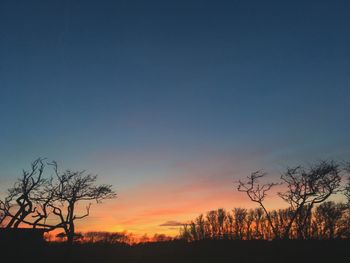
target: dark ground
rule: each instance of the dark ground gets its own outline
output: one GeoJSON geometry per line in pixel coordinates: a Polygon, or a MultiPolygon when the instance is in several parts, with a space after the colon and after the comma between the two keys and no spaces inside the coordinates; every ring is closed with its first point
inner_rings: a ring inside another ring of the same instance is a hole
{"type": "Polygon", "coordinates": [[[187,243],[180,241],[153,243],[132,246],[122,245],[109,245],[95,244],[75,245],[70,247],[63,244],[59,244],[49,243],[41,245],[35,244],[23,246],[13,245],[1,245],[1,255],[0,262],[80,262],[93,263],[116,262],[135,263],[142,262],[147,263],[170,262],[243,262],[247,263],[254,262],[338,262],[350,262],[350,240],[314,241],[229,241],[202,241],[191,243],[187,243]],[[1,260],[7,258],[9,260],[1,260]]]}

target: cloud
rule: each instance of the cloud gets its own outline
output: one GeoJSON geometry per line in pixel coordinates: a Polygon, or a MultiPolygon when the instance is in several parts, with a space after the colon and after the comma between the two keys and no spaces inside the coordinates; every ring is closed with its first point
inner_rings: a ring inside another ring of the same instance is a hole
{"type": "Polygon", "coordinates": [[[166,222],[159,225],[159,226],[166,227],[172,227],[179,226],[183,226],[183,223],[182,223],[178,221],[173,221],[169,220],[171,221],[166,221],[166,222]]]}

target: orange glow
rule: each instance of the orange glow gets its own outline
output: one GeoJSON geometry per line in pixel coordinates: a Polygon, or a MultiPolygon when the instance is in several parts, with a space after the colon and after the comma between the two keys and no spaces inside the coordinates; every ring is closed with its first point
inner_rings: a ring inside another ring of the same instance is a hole
{"type": "MultiPolygon", "coordinates": [[[[179,232],[180,226],[178,225],[164,224],[167,226],[160,226],[167,222],[187,222],[202,213],[219,208],[224,208],[228,210],[238,207],[252,208],[256,206],[242,193],[237,192],[232,181],[220,180],[214,177],[207,177],[198,182],[187,180],[181,183],[170,180],[155,184],[142,184],[137,187],[120,192],[118,199],[108,201],[101,205],[94,205],[92,209],[90,218],[79,222],[78,227],[78,231],[113,231],[118,232],[125,231],[133,233],[139,236],[146,234],[151,237],[156,233],[160,233],[172,236],[176,236],[179,232]]],[[[269,208],[282,207],[283,203],[273,198],[269,198],[267,203],[269,208]]]]}

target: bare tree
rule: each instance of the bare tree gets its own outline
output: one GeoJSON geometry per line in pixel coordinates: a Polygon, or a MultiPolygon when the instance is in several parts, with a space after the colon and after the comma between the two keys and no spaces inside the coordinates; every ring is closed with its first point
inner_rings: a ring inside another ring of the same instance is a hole
{"type": "Polygon", "coordinates": [[[328,201],[321,204],[317,207],[314,216],[314,220],[317,225],[318,232],[317,233],[317,237],[321,239],[333,239],[341,236],[342,232],[341,220],[344,214],[346,207],[342,204],[336,203],[332,201],[328,201]]]}
{"type": "Polygon", "coordinates": [[[234,216],[235,234],[235,238],[241,240],[245,239],[244,238],[244,234],[246,233],[246,224],[247,210],[243,208],[234,208],[233,212],[234,216]]]}
{"type": "Polygon", "coordinates": [[[188,224],[183,224],[182,228],[180,230],[180,237],[185,240],[188,241],[193,241],[192,235],[188,224]]]}
{"type": "Polygon", "coordinates": [[[274,226],[271,219],[270,215],[266,208],[264,204],[264,201],[266,197],[268,192],[270,191],[272,187],[273,187],[280,184],[278,183],[269,183],[261,184],[259,181],[267,174],[261,171],[256,171],[247,177],[247,181],[245,182],[239,180],[237,190],[241,192],[245,192],[250,199],[252,201],[259,204],[259,205],[263,210],[264,211],[269,224],[274,234],[275,238],[279,238],[279,234],[277,230],[274,226]]]}
{"type": "Polygon", "coordinates": [[[348,175],[347,180],[347,182],[343,192],[344,192],[344,194],[347,199],[348,204],[350,207],[350,162],[345,164],[345,173],[346,171],[348,175]]]}
{"type": "Polygon", "coordinates": [[[218,225],[218,212],[216,210],[212,210],[207,213],[206,217],[208,224],[210,232],[212,238],[215,239],[218,237],[219,226],[218,225]]]}
{"type": "Polygon", "coordinates": [[[193,240],[198,240],[200,239],[198,234],[198,230],[196,226],[196,223],[193,221],[191,221],[189,225],[190,229],[190,232],[193,240]]]}
{"type": "Polygon", "coordinates": [[[217,210],[217,216],[218,230],[218,234],[219,238],[223,238],[224,236],[224,227],[227,216],[226,210],[221,208],[217,210]]]}
{"type": "Polygon", "coordinates": [[[270,226],[276,238],[289,238],[290,232],[294,223],[298,220],[297,232],[304,237],[308,234],[305,233],[307,224],[311,224],[311,212],[314,206],[327,200],[332,194],[337,193],[340,189],[341,177],[338,164],[332,161],[323,161],[306,169],[300,166],[293,168],[288,168],[286,172],[281,175],[282,184],[286,187],[287,190],[277,193],[283,200],[289,204],[288,218],[289,222],[283,225],[283,233],[277,229],[277,222],[280,226],[281,221],[277,221],[283,218],[278,215],[275,216],[274,223],[271,217],[270,213],[268,213],[263,203],[268,191],[274,186],[279,185],[276,183],[259,184],[259,180],[267,174],[258,171],[251,174],[246,182],[239,181],[238,190],[247,194],[251,201],[258,203],[265,213],[270,226]]]}
{"type": "Polygon", "coordinates": [[[225,237],[229,239],[233,239],[234,231],[235,231],[234,224],[234,218],[232,214],[231,213],[227,213],[226,222],[226,230],[225,237]]]}
{"type": "Polygon", "coordinates": [[[0,228],[4,227],[3,226],[3,223],[5,219],[5,217],[6,217],[4,212],[0,210],[0,228]]]}
{"type": "Polygon", "coordinates": [[[247,214],[246,221],[246,239],[250,240],[251,238],[252,240],[253,234],[253,225],[252,225],[254,221],[255,211],[256,210],[250,209],[247,214]]]}
{"type": "MultiPolygon", "coordinates": [[[[85,242],[94,243],[113,244],[128,243],[128,237],[126,232],[111,232],[97,231],[93,232],[94,231],[90,232],[83,233],[83,237],[85,242]]],[[[146,238],[150,239],[144,235],[143,239],[145,240],[146,238]]]]}
{"type": "Polygon", "coordinates": [[[205,221],[203,215],[204,214],[201,214],[196,218],[195,223],[197,227],[197,231],[198,239],[205,239],[207,236],[207,234],[205,230],[205,221]]]}
{"type": "Polygon", "coordinates": [[[58,172],[58,167],[56,161],[49,164],[53,166],[55,173],[55,179],[50,181],[49,192],[52,193],[53,199],[49,204],[52,210],[53,214],[57,216],[61,226],[63,229],[66,235],[68,243],[72,243],[74,239],[75,229],[75,221],[89,216],[91,203],[93,201],[99,203],[106,199],[109,199],[117,197],[111,185],[96,185],[97,175],[86,174],[85,171],[73,171],[67,170],[62,173],[58,172]],[[77,206],[81,202],[88,202],[85,213],[78,215],[77,206]]]}
{"type": "Polygon", "coordinates": [[[323,161],[307,169],[300,166],[293,168],[288,168],[286,172],[280,176],[281,178],[287,188],[287,190],[283,192],[279,192],[279,196],[286,202],[288,203],[293,213],[283,235],[283,238],[289,238],[289,233],[294,222],[298,216],[301,217],[305,208],[306,212],[303,217],[301,228],[305,227],[313,209],[314,205],[319,204],[325,201],[333,194],[339,191],[341,181],[341,177],[339,171],[339,166],[334,162],[323,161]]]}
{"type": "Polygon", "coordinates": [[[0,200],[0,224],[8,228],[17,228],[22,224],[28,225],[34,228],[40,227],[47,232],[62,227],[69,243],[73,242],[75,235],[75,221],[87,217],[90,211],[91,202],[95,200],[98,204],[103,200],[116,197],[111,185],[96,185],[97,175],[86,174],[84,171],[73,172],[69,170],[62,173],[58,172],[57,163],[53,162],[49,164],[54,170],[54,177],[48,178],[44,178],[44,170],[45,166],[44,159],[39,158],[31,164],[31,169],[27,171],[23,171],[22,175],[8,191],[4,200],[0,200]],[[86,210],[84,214],[79,215],[77,209],[77,205],[82,202],[86,202],[86,210]],[[50,218],[55,224],[48,224],[46,220],[50,218]]]}
{"type": "Polygon", "coordinates": [[[253,235],[255,239],[264,239],[264,237],[263,232],[264,234],[263,225],[265,220],[264,213],[263,209],[259,208],[255,208],[257,209],[254,209],[253,220],[253,224],[255,229],[253,235]]]}
{"type": "MultiPolygon", "coordinates": [[[[12,187],[7,190],[7,195],[4,200],[0,200],[0,210],[2,214],[1,222],[4,223],[6,228],[17,228],[23,223],[28,223],[27,219],[30,215],[34,215],[38,208],[39,201],[37,198],[42,187],[44,187],[47,181],[43,176],[44,168],[45,166],[42,158],[39,158],[32,162],[30,170],[23,170],[22,175],[15,183],[12,187]]],[[[34,228],[45,217],[41,217],[35,219],[35,224],[31,224],[34,228]]]]}

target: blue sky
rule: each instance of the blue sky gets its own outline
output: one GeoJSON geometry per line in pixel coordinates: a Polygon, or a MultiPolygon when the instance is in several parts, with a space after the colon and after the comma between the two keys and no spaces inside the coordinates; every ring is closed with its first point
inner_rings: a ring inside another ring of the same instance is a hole
{"type": "MultiPolygon", "coordinates": [[[[64,168],[83,169],[100,174],[101,178],[116,185],[120,189],[180,176],[190,165],[206,170],[225,159],[225,167],[239,165],[246,172],[261,168],[279,171],[288,165],[330,158],[350,160],[350,130],[350,22],[348,1],[0,1],[0,179],[7,181],[14,177],[34,159],[40,155],[57,160],[64,168]]],[[[230,178],[225,173],[222,180],[230,178]]],[[[216,176],[221,180],[219,171],[216,176]]]]}

